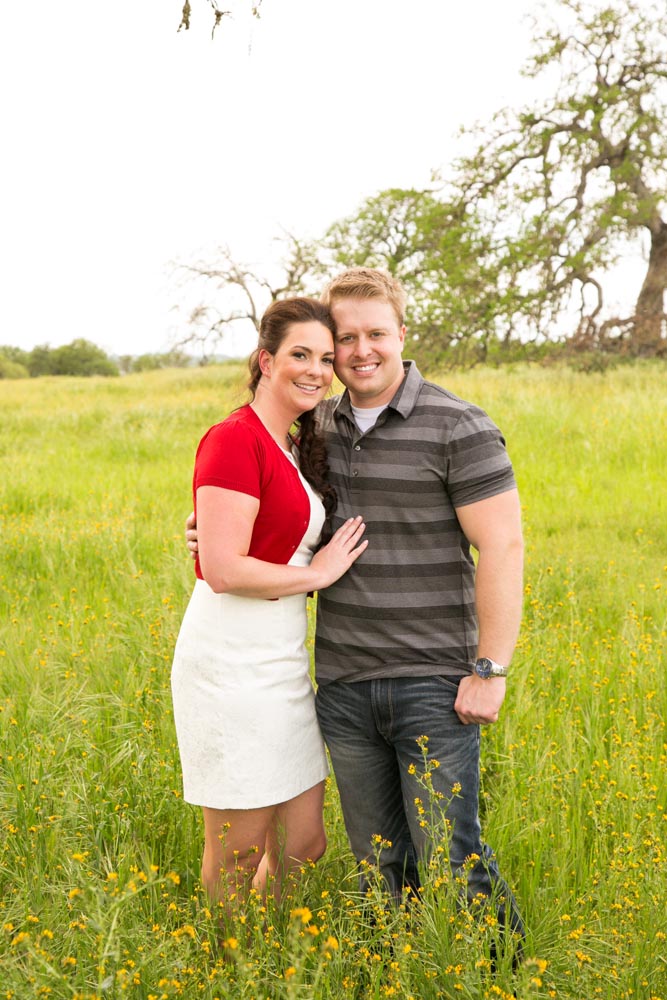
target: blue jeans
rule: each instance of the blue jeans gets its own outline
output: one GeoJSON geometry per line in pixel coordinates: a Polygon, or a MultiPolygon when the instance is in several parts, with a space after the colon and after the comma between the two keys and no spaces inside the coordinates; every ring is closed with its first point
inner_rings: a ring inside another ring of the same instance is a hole
{"type": "Polygon", "coordinates": [[[418,862],[427,863],[435,838],[429,819],[428,793],[418,779],[424,772],[424,758],[417,739],[427,736],[427,758],[440,764],[430,771],[433,791],[442,793],[449,843],[450,868],[458,876],[467,858],[474,854],[480,859],[467,872],[468,899],[481,894],[494,900],[500,923],[523,935],[523,926],[514,897],[501,876],[492,850],[482,842],[478,812],[480,735],[478,725],[463,725],[454,711],[458,683],[440,676],[414,678],[387,678],[351,683],[335,682],[319,687],[317,694],[317,716],[332,759],[350,846],[358,862],[373,861],[378,853],[372,839],[379,836],[387,843],[380,851],[380,869],[392,894],[399,898],[404,885],[418,891],[420,885],[418,862]],[[422,814],[414,799],[419,799],[427,815],[422,814]]]}

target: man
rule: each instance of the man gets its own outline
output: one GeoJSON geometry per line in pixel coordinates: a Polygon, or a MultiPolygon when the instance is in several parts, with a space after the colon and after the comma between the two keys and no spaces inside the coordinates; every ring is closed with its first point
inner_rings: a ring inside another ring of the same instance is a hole
{"type": "Polygon", "coordinates": [[[523,926],[514,898],[500,875],[491,849],[482,842],[478,814],[480,725],[496,722],[505,696],[506,676],[518,633],[522,603],[522,537],[518,493],[501,434],[483,411],[422,378],[413,362],[403,363],[405,293],[394,277],[376,270],[356,267],[336,277],[322,295],[336,320],[335,371],[347,388],[343,396],[319,404],[338,504],[329,531],[351,515],[362,514],[370,547],[338,582],[319,593],[315,652],[318,716],[335,772],[348,836],[357,861],[373,860],[375,839],[382,837],[380,868],[390,890],[398,898],[404,886],[419,890],[418,862],[428,859],[430,840],[417,802],[427,797],[418,775],[425,769],[421,746],[438,766],[431,770],[431,785],[446,806],[451,868],[456,875],[466,869],[468,897],[492,897],[501,925],[523,936],[523,926]],[[476,570],[469,547],[478,552],[476,570]]]}

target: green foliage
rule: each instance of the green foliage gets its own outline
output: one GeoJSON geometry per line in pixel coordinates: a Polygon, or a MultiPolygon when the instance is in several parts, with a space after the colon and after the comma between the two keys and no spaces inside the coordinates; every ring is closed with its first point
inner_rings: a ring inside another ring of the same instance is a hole
{"type": "Polygon", "coordinates": [[[51,348],[47,345],[38,345],[29,353],[27,365],[31,377],[37,377],[51,374],[51,348]]]}
{"type": "Polygon", "coordinates": [[[467,136],[477,144],[473,153],[459,158],[436,191],[389,189],[365,200],[356,213],[332,226],[322,242],[321,259],[327,274],[338,266],[383,266],[404,281],[410,297],[409,331],[415,339],[413,353],[424,363],[468,364],[502,356],[498,345],[535,344],[565,336],[583,350],[610,349],[638,354],[657,354],[666,348],[664,299],[667,288],[667,131],[667,12],[663,5],[609,0],[603,8],[581,0],[562,0],[556,13],[558,24],[536,24],[535,54],[524,71],[529,78],[558,69],[560,77],[558,92],[535,108],[507,109],[467,136]],[[647,274],[632,317],[614,317],[604,310],[603,275],[629,245],[643,239],[650,249],[647,274]],[[569,329],[562,330],[562,315],[577,306],[569,329]]]}
{"type": "MultiPolygon", "coordinates": [[[[667,1000],[664,915],[667,816],[666,675],[667,500],[659,458],[667,449],[664,363],[646,361],[584,375],[564,365],[451,373],[442,384],[484,406],[506,435],[520,485],[527,542],[524,621],[501,722],[482,731],[484,829],[522,906],[529,929],[525,962],[515,975],[503,955],[493,976],[489,958],[498,933],[491,915],[457,908],[460,887],[452,883],[445,840],[435,838],[422,901],[391,910],[376,879],[360,898],[333,778],[324,803],[329,849],[318,866],[307,866],[280,910],[254,897],[229,926],[210,910],[199,880],[202,833],[199,811],[183,803],[169,688],[171,654],[193,579],[182,527],[191,504],[191,467],[200,433],[244,400],[244,364],[158,371],[107,380],[66,378],[6,383],[0,396],[0,940],[3,998],[52,997],[62,1000],[185,998],[240,1000],[315,998],[501,1000],[515,995],[525,1000],[667,1000]]],[[[432,823],[427,791],[431,760],[424,760],[424,822],[432,823]]]]}
{"type": "Polygon", "coordinates": [[[57,375],[89,376],[94,375],[119,375],[118,367],[106,354],[103,350],[87,340],[80,338],[73,340],[70,344],[61,346],[50,351],[50,374],[57,375]]]}
{"type": "Polygon", "coordinates": [[[124,355],[119,360],[120,369],[125,373],[151,371],[163,368],[180,367],[190,367],[193,363],[193,357],[177,349],[162,353],[148,353],[137,356],[124,355]]]}
{"type": "Polygon", "coordinates": [[[29,353],[19,347],[9,346],[0,346],[0,356],[12,362],[26,367],[28,362],[29,353]]]}
{"type": "Polygon", "coordinates": [[[332,225],[320,240],[303,243],[290,235],[278,285],[233,260],[229,249],[221,248],[218,261],[188,266],[193,275],[213,282],[225,308],[208,303],[193,311],[191,341],[203,344],[222,337],[229,323],[252,322],[256,328],[263,309],[275,298],[306,293],[317,294],[324,279],[342,267],[365,265],[386,268],[404,282],[409,298],[407,353],[425,365],[469,366],[492,359],[535,357],[547,342],[567,341],[587,359],[595,353],[650,357],[667,352],[667,129],[667,7],[659,0],[562,0],[556,5],[544,5],[534,33],[534,52],[524,71],[527,78],[559,79],[549,99],[496,113],[491,122],[463,133],[467,152],[434,179],[431,190],[388,188],[364,200],[356,211],[332,225]],[[647,272],[631,315],[615,316],[605,300],[604,281],[609,270],[629,250],[647,250],[647,272]]]}
{"type": "Polygon", "coordinates": [[[461,365],[483,359],[488,348],[490,313],[498,309],[497,276],[493,268],[480,266],[486,247],[481,230],[475,228],[470,217],[432,192],[409,189],[389,189],[364,201],[356,213],[332,225],[319,247],[322,272],[330,276],[342,267],[367,266],[384,268],[401,280],[408,294],[408,329],[407,354],[425,364],[441,363],[448,357],[461,365]]]}
{"type": "Polygon", "coordinates": [[[17,348],[5,347],[0,347],[0,379],[7,379],[24,378],[29,376],[29,372],[24,358],[27,357],[24,352],[17,348]]]}
{"type": "Polygon", "coordinates": [[[0,348],[3,353],[8,352],[8,356],[20,355],[20,362],[27,370],[32,378],[47,375],[61,375],[84,376],[101,375],[114,376],[119,374],[118,367],[106,354],[103,350],[87,340],[80,338],[73,340],[70,344],[55,348],[45,345],[39,345],[27,353],[16,348],[0,348]]]}
{"type": "MultiPolygon", "coordinates": [[[[667,11],[662,3],[608,0],[603,7],[583,0],[562,0],[555,14],[559,23],[536,25],[535,53],[524,72],[530,79],[557,69],[560,77],[558,92],[535,107],[506,111],[475,133],[477,151],[458,160],[454,180],[460,203],[493,238],[489,257],[497,267],[501,291],[514,289],[510,304],[520,317],[526,335],[541,335],[552,326],[565,307],[578,303],[578,336],[584,347],[608,346],[608,340],[617,336],[632,353],[658,353],[664,349],[665,295],[667,288],[667,135],[663,126],[667,112],[667,11]],[[605,311],[602,277],[629,244],[642,242],[650,248],[648,270],[633,313],[625,325],[605,311]]],[[[506,326],[512,322],[512,312],[500,313],[506,326]]]]}
{"type": "Polygon", "coordinates": [[[41,344],[29,352],[15,347],[0,347],[0,378],[21,378],[29,375],[33,377],[50,375],[90,376],[94,375],[113,376],[122,373],[149,371],[165,368],[185,368],[194,364],[192,356],[176,349],[163,353],[146,354],[137,356],[123,355],[117,363],[108,357],[102,349],[85,339],[76,339],[68,345],[56,348],[41,344]]]}

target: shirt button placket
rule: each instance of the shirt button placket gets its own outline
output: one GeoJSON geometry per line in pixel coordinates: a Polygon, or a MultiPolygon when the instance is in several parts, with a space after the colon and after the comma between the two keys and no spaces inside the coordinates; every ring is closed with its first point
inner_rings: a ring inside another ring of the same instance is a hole
{"type": "MultiPolygon", "coordinates": [[[[353,465],[351,469],[351,473],[353,478],[358,477],[360,471],[358,466],[353,465]]],[[[354,452],[359,453],[362,449],[360,444],[356,443],[353,447],[354,452]]]]}

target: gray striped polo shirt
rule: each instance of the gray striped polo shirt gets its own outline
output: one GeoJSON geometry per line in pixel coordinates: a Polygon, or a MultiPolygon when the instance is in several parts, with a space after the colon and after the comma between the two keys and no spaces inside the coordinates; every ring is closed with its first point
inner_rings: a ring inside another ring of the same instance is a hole
{"type": "Polygon", "coordinates": [[[514,473],[499,430],[482,409],[423,379],[414,362],[405,362],[406,378],[373,427],[364,435],[355,424],[348,393],[321,403],[319,411],[328,449],[331,480],[338,496],[337,511],[325,529],[324,541],[349,517],[360,514],[364,517],[369,548],[340,580],[319,593],[315,653],[317,682],[323,684],[336,680],[353,681],[384,677],[435,675],[461,676],[471,671],[477,652],[477,622],[474,597],[474,565],[469,545],[459,525],[454,509],[515,488],[514,473]]]}

